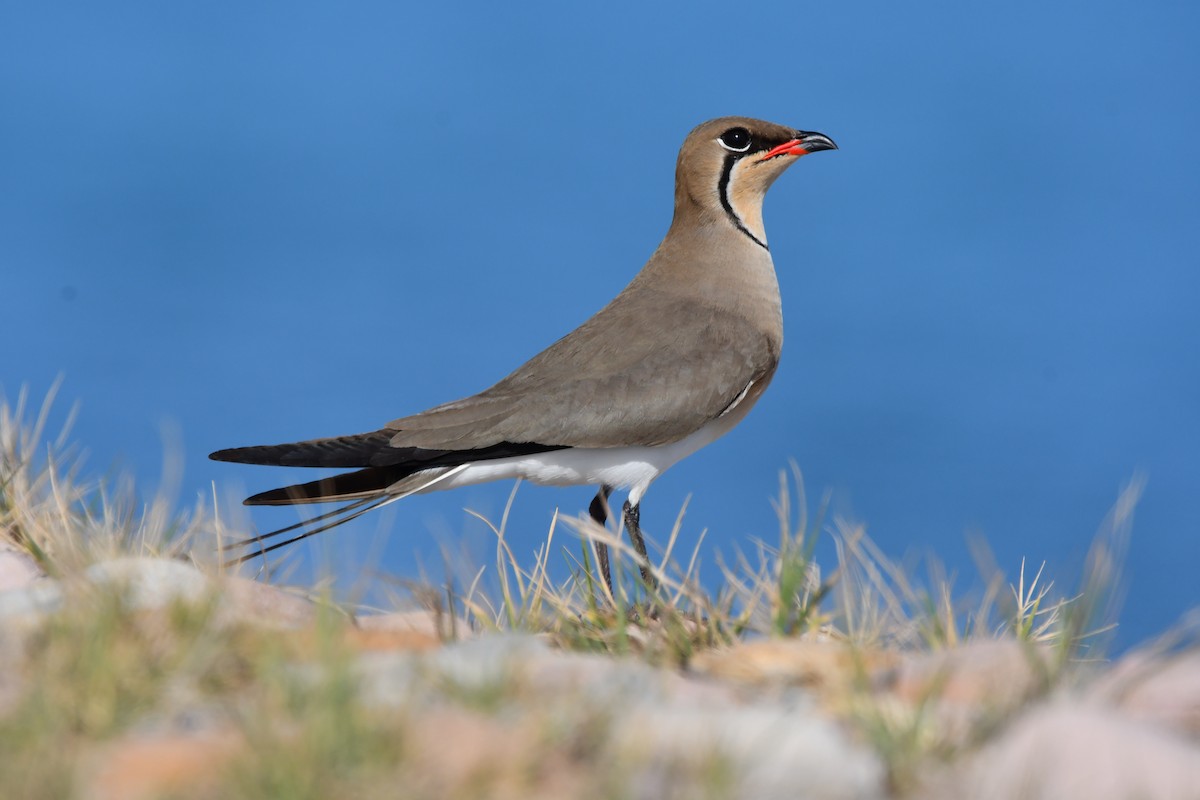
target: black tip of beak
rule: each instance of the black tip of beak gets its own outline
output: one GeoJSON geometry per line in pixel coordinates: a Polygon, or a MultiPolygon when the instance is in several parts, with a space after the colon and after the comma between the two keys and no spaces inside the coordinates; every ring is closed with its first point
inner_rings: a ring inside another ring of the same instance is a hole
{"type": "Polygon", "coordinates": [[[824,150],[834,150],[839,149],[835,142],[827,136],[817,132],[795,131],[796,137],[807,152],[811,153],[824,150]]]}

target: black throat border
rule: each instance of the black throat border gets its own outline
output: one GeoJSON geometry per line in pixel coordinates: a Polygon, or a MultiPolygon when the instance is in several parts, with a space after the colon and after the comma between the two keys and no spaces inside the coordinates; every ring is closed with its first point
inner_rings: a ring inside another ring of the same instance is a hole
{"type": "Polygon", "coordinates": [[[733,167],[740,159],[738,155],[728,154],[725,158],[718,185],[718,192],[722,206],[735,226],[755,243],[769,252],[769,247],[748,230],[733,208],[728,197],[728,186],[731,179],[731,174],[733,167]]]}

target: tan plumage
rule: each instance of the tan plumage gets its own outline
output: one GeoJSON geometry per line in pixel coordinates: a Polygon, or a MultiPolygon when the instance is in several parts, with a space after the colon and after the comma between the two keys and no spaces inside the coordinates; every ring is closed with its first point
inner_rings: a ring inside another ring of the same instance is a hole
{"type": "Polygon", "coordinates": [[[633,489],[634,507],[651,479],[676,460],[724,432],[746,413],[774,375],[784,338],[778,286],[763,227],[761,208],[766,189],[800,154],[835,147],[829,138],[747,118],[727,117],[701,124],[685,139],[677,161],[674,218],[666,236],[643,269],[620,294],[594,316],[484,392],[396,420],[369,434],[219,451],[211,458],[248,463],[361,468],[355,473],[257,495],[246,502],[270,504],[394,496],[459,467],[459,474],[442,488],[499,477],[521,477],[552,483],[591,482],[608,485],[613,474],[633,489]],[[639,449],[666,454],[662,468],[626,481],[618,454],[639,449]],[[592,455],[606,467],[579,467],[577,480],[559,478],[569,451],[592,455]]]}

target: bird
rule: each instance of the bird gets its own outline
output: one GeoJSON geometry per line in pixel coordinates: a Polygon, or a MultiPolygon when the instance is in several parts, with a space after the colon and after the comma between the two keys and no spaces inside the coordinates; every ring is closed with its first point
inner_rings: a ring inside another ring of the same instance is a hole
{"type": "MultiPolygon", "coordinates": [[[[372,432],[279,444],[221,449],[209,455],[212,460],[245,464],[348,469],[352,471],[255,494],[243,502],[252,506],[342,502],[338,508],[296,524],[224,546],[228,549],[253,547],[229,563],[244,562],[332,528],[403,497],[502,479],[522,479],[546,485],[595,485],[598,491],[587,512],[602,527],[610,518],[609,498],[615,490],[627,491],[621,519],[638,556],[643,583],[653,584],[640,518],[641,503],[651,483],[673,465],[728,432],[749,413],[775,375],[783,342],[782,302],[763,221],[763,199],[772,183],[803,155],[838,148],[831,137],[751,118],[731,116],[703,122],[686,136],[676,160],[673,219],[662,242],[624,290],[588,320],[480,393],[393,420],[372,432]],[[266,541],[294,533],[268,546],[266,541]]],[[[607,545],[597,542],[597,563],[611,595],[612,587],[607,545]]]]}

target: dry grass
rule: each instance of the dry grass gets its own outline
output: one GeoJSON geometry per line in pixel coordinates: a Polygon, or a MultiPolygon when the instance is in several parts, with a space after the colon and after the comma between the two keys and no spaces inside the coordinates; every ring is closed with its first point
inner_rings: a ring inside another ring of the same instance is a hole
{"type": "Polygon", "coordinates": [[[495,535],[499,592],[491,596],[481,589],[484,569],[457,601],[484,629],[513,629],[552,634],[564,647],[617,653],[636,652],[683,665],[697,648],[731,644],[748,636],[795,637],[831,636],[865,649],[942,650],[976,639],[1011,638],[1057,651],[1062,666],[1082,657],[1102,658],[1106,634],[1114,630],[1121,564],[1143,481],[1136,479],[1125,488],[1091,546],[1081,587],[1069,595],[1059,594],[1040,566],[1030,573],[1024,560],[1015,579],[1007,579],[980,544],[976,544],[982,590],[959,598],[942,564],[930,558],[923,576],[885,554],[861,527],[839,518],[824,526],[808,517],[801,475],[794,465],[790,473],[781,473],[776,508],[780,526],[776,542],[755,541],[749,554],[738,550],[729,564],[717,557],[721,580],[716,593],[708,591],[700,575],[702,538],[682,562],[676,560],[682,509],[657,560],[647,564],[659,585],[648,589],[639,578],[639,558],[618,533],[598,526],[588,517],[556,517],[543,546],[528,561],[512,551],[506,539],[507,507],[498,525],[482,518],[495,535]],[[595,571],[594,543],[605,542],[613,554],[616,597],[611,596],[595,571]],[[824,575],[813,555],[816,538],[823,533],[834,539],[838,561],[824,575]],[[558,547],[570,561],[571,575],[557,582],[551,577],[551,553],[558,547]],[[561,546],[563,526],[575,535],[575,545],[561,546]]]}
{"type": "MultiPolygon", "coordinates": [[[[800,473],[794,468],[780,478],[776,537],[716,562],[720,578],[714,591],[701,578],[702,540],[685,552],[678,545],[684,509],[649,567],[659,585],[642,585],[636,555],[618,532],[602,528],[586,517],[556,517],[541,548],[530,558],[511,549],[506,534],[512,499],[495,525],[496,561],[465,586],[427,587],[413,593],[454,620],[463,614],[475,629],[543,633],[564,649],[634,656],[669,667],[687,666],[702,651],[765,637],[840,642],[854,652],[951,650],[972,639],[1013,638],[1054,654],[1045,673],[1045,690],[1068,680],[1073,663],[1101,656],[1104,635],[1113,626],[1122,560],[1142,481],[1127,486],[1092,546],[1081,587],[1062,595],[1038,566],[1006,579],[979,547],[982,589],[969,601],[956,595],[944,569],[932,561],[922,577],[885,554],[858,525],[809,513],[800,473]],[[613,553],[615,596],[608,593],[595,568],[594,543],[605,542],[613,553]],[[813,557],[818,536],[833,537],[837,563],[823,571],[813,557]],[[566,557],[567,575],[556,579],[555,560],[566,557]]],[[[233,758],[215,783],[184,792],[187,796],[312,797],[363,794],[414,776],[407,719],[363,707],[356,699],[351,652],[343,643],[344,614],[322,613],[316,643],[300,650],[286,636],[213,623],[210,607],[177,605],[156,616],[125,608],[118,594],[82,591],[21,641],[11,677],[20,685],[19,697],[0,709],[0,771],[11,790],[24,797],[71,797],[78,787],[77,759],[153,718],[208,708],[246,742],[245,756],[233,758]],[[316,673],[298,673],[297,661],[314,666],[316,673]]],[[[54,392],[34,411],[23,391],[12,405],[0,397],[0,538],[33,556],[50,576],[69,578],[96,561],[129,554],[188,559],[215,575],[214,546],[226,533],[216,502],[201,502],[182,513],[161,497],[141,505],[130,481],[85,478],[80,451],[69,443],[70,419],[54,437],[45,434],[54,392]]],[[[924,703],[897,708],[857,679],[845,716],[888,762],[897,788],[924,758],[949,758],[955,749],[939,736],[924,703]]],[[[483,796],[474,785],[460,794],[430,789],[430,796],[483,796]]],[[[548,739],[543,746],[565,758],[548,739]]]]}
{"type": "MultiPolygon", "coordinates": [[[[0,394],[0,536],[32,554],[50,575],[72,574],[92,563],[126,554],[191,559],[200,564],[214,564],[211,543],[224,534],[215,506],[199,501],[190,511],[180,512],[163,492],[143,504],[130,477],[96,478],[84,475],[85,453],[68,438],[75,416],[74,407],[56,434],[48,437],[46,428],[58,389],[57,382],[35,412],[30,408],[27,390],[22,389],[13,405],[0,394]]],[[[176,470],[167,466],[164,484],[176,470]]]]}

